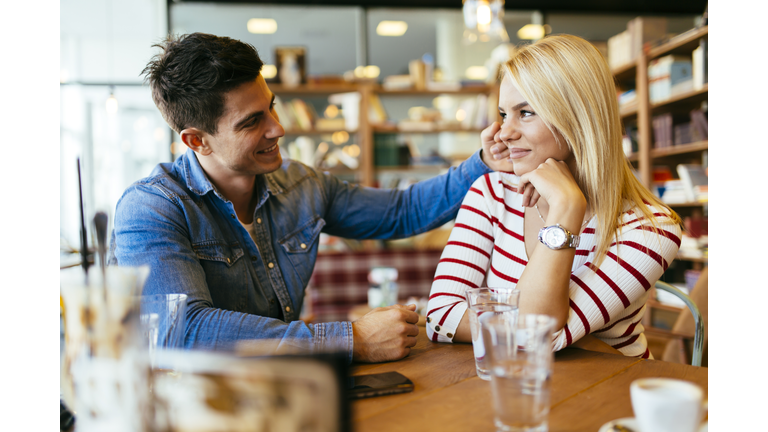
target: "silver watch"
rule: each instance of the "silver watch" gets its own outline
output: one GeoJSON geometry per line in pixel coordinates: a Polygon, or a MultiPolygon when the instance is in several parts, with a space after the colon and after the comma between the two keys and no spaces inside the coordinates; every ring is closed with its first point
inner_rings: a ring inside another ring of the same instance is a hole
{"type": "Polygon", "coordinates": [[[543,227],[539,232],[538,237],[539,241],[550,249],[557,250],[567,248],[574,248],[578,247],[581,237],[570,232],[559,224],[543,227]]]}

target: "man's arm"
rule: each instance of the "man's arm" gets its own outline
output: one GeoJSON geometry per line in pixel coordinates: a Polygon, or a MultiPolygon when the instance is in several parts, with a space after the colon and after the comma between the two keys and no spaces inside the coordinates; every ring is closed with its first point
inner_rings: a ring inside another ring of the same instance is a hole
{"type": "Polygon", "coordinates": [[[237,341],[251,339],[273,339],[279,341],[278,348],[296,347],[303,350],[316,351],[344,350],[352,358],[352,327],[349,322],[335,323],[324,323],[309,325],[300,320],[287,323],[277,319],[248,314],[214,307],[203,267],[191,245],[184,212],[172,194],[163,194],[159,188],[144,184],[130,187],[118,203],[115,216],[115,227],[112,240],[111,263],[126,266],[149,265],[151,270],[144,288],[143,294],[185,293],[188,297],[188,308],[186,321],[185,346],[189,348],[219,350],[233,350],[237,341]]]}

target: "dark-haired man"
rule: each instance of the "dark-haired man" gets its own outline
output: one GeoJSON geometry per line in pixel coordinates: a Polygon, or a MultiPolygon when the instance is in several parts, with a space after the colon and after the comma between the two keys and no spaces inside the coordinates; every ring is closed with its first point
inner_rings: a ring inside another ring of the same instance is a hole
{"type": "Polygon", "coordinates": [[[320,232],[351,238],[391,238],[411,236],[442,225],[454,217],[473,180],[490,171],[477,154],[447,174],[416,185],[405,191],[365,188],[351,185],[295,161],[282,161],[277,141],[285,133],[274,110],[274,96],[260,74],[262,62],[253,46],[224,37],[197,33],[168,39],[144,71],[159,111],[190,149],[173,163],[159,164],[150,176],[131,185],[117,204],[110,254],[110,264],[151,266],[151,271],[144,289],[145,294],[184,293],[189,296],[185,340],[187,348],[232,349],[237,340],[270,338],[316,351],[345,349],[350,360],[374,362],[400,359],[409,353],[418,331],[414,305],[376,309],[356,322],[306,324],[298,319],[305,290],[315,263],[320,232]]]}

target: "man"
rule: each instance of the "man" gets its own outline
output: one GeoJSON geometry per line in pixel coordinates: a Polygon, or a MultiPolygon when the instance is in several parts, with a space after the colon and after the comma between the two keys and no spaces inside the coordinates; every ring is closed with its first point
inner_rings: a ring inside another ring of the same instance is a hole
{"type": "Polygon", "coordinates": [[[351,238],[389,238],[410,236],[438,227],[454,217],[473,180],[490,171],[477,154],[443,176],[422,182],[406,191],[365,188],[351,185],[295,161],[282,161],[277,142],[285,133],[274,110],[274,96],[260,74],[262,62],[253,46],[229,38],[197,33],[167,40],[143,72],[151,86],[153,99],[169,125],[178,133],[189,151],[172,163],[159,164],[150,176],[131,185],[117,204],[109,263],[129,266],[148,265],[152,268],[144,289],[145,294],[182,293],[189,295],[185,342],[187,348],[232,349],[237,340],[277,338],[282,345],[296,345],[316,351],[345,349],[350,360],[369,362],[396,360],[408,355],[418,333],[415,305],[378,308],[355,322],[307,324],[298,319],[305,290],[315,263],[320,232],[351,238]]]}

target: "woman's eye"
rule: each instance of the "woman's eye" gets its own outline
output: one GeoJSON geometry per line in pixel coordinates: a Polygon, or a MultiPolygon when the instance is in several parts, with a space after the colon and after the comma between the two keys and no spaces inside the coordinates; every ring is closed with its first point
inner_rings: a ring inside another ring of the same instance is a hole
{"type": "Polygon", "coordinates": [[[525,110],[521,110],[520,113],[521,113],[521,117],[528,117],[533,115],[536,114],[531,111],[525,110]]]}
{"type": "Polygon", "coordinates": [[[506,113],[500,112],[499,111],[500,118],[501,116],[502,121],[506,119],[506,113]]]}

